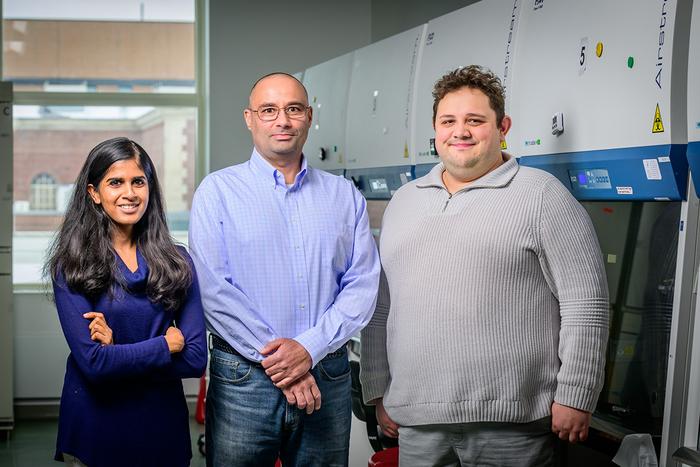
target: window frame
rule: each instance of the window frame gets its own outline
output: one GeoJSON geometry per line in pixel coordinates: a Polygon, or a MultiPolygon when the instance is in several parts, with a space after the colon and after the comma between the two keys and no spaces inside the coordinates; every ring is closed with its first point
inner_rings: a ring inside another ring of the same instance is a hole
{"type": "MultiPolygon", "coordinates": [[[[171,93],[70,92],[14,91],[12,105],[81,106],[189,107],[195,109],[196,119],[196,131],[195,178],[194,182],[195,189],[209,170],[209,141],[207,99],[209,92],[208,67],[208,52],[209,48],[207,36],[208,24],[208,0],[193,0],[195,4],[194,36],[195,44],[195,92],[191,94],[171,93]]],[[[44,293],[45,288],[42,282],[26,284],[13,284],[13,291],[44,293]]],[[[3,74],[4,52],[0,57],[0,78],[3,74]]],[[[3,21],[0,21],[0,37],[3,37],[3,21]]],[[[0,12],[3,12],[3,0],[0,0],[0,12]]],[[[4,13],[0,19],[4,20],[4,13]]]]}
{"type": "Polygon", "coordinates": [[[57,209],[57,192],[58,186],[56,178],[47,172],[43,171],[33,176],[30,185],[29,211],[33,213],[45,211],[55,212],[57,209]]]}

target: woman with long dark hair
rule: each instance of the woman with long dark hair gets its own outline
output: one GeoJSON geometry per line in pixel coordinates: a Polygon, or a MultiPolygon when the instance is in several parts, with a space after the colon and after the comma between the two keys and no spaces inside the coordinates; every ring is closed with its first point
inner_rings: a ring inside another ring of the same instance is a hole
{"type": "Polygon", "coordinates": [[[62,225],[51,249],[46,268],[53,282],[54,297],[61,325],[70,349],[61,401],[57,447],[55,459],[89,467],[112,466],[188,466],[191,456],[188,413],[181,378],[201,377],[206,365],[206,335],[198,285],[191,260],[185,250],[173,243],[167,227],[160,187],[152,161],[142,147],[127,138],[114,138],[98,144],[89,154],[75,184],[75,188],[62,225]]]}

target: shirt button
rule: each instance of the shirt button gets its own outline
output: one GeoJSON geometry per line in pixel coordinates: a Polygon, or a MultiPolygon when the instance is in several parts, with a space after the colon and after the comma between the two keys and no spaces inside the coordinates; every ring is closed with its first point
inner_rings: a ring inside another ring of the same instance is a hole
{"type": "Polygon", "coordinates": [[[295,247],[295,250],[299,250],[300,248],[297,244],[295,247]]]}
{"type": "Polygon", "coordinates": [[[300,304],[300,309],[305,309],[305,305],[304,304],[300,304]]]}
{"type": "Polygon", "coordinates": [[[298,279],[302,279],[303,277],[303,275],[302,274],[298,274],[298,279]]]}

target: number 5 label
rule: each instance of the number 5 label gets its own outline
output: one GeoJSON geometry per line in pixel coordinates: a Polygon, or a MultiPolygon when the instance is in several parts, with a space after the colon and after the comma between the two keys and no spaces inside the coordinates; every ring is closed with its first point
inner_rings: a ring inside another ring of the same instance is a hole
{"type": "Polygon", "coordinates": [[[579,67],[578,71],[580,77],[586,71],[587,61],[587,54],[589,42],[588,38],[585,37],[580,40],[579,53],[579,67]]]}

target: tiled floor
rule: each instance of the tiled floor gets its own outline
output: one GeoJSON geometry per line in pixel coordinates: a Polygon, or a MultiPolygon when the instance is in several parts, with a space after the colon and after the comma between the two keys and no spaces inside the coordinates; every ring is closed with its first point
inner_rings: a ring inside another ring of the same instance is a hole
{"type": "MultiPolygon", "coordinates": [[[[0,467],[58,467],[64,465],[53,460],[56,437],[57,425],[57,420],[24,420],[16,422],[15,428],[11,433],[8,439],[0,438],[0,467]]],[[[191,467],[205,467],[204,457],[199,453],[196,443],[200,433],[204,431],[204,427],[191,420],[190,429],[193,447],[193,455],[191,467]]]]}

